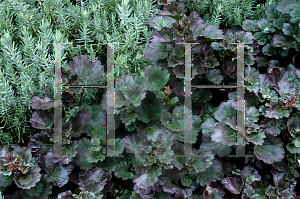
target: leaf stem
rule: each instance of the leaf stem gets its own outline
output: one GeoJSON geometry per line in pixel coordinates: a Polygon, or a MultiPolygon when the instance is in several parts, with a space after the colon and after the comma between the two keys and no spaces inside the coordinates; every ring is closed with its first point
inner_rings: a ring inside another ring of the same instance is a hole
{"type": "Polygon", "coordinates": [[[83,96],[83,92],[81,92],[81,95],[80,100],[78,105],[79,107],[83,96]]]}

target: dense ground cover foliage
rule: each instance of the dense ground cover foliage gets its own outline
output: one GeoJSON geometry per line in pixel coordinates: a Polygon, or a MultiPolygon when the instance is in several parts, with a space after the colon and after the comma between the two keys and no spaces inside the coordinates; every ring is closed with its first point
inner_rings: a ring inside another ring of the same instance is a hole
{"type": "MultiPolygon", "coordinates": [[[[0,33],[1,37],[0,50],[0,84],[2,89],[0,95],[0,125],[0,144],[22,143],[26,144],[32,134],[32,129],[29,122],[32,112],[30,99],[34,96],[42,94],[44,88],[48,89],[53,92],[53,86],[54,78],[52,72],[54,56],[54,42],[64,42],[70,44],[62,44],[62,66],[66,68],[74,56],[88,53],[92,59],[101,60],[106,67],[106,45],[89,45],[101,43],[118,42],[125,44],[115,45],[115,76],[119,77],[124,75],[137,74],[141,75],[143,69],[148,63],[143,57],[146,45],[150,42],[151,31],[147,22],[154,14],[160,12],[155,2],[134,0],[129,1],[115,0],[108,1],[104,0],[76,1],[63,0],[43,1],[30,0],[22,1],[6,0],[0,2],[0,11],[2,18],[0,25],[0,33]]],[[[97,89],[84,89],[83,103],[94,101],[98,93],[97,89]]]]}
{"type": "MultiPolygon", "coordinates": [[[[67,157],[54,157],[54,102],[53,90],[47,88],[42,89],[43,93],[30,97],[30,107],[33,111],[29,121],[35,132],[26,145],[4,145],[0,147],[0,186],[6,198],[132,198],[171,198],[175,199],[188,198],[194,199],[205,198],[242,198],[246,199],[263,198],[300,198],[296,192],[299,188],[300,140],[299,136],[300,84],[299,50],[300,44],[300,1],[288,0],[267,6],[263,19],[243,20],[241,28],[222,29],[216,25],[206,24],[196,11],[187,13],[184,2],[175,2],[164,7],[146,21],[153,30],[151,35],[152,41],[147,44],[143,56],[146,64],[141,73],[117,75],[115,86],[115,139],[107,140],[106,119],[107,104],[105,89],[92,92],[93,100],[83,99],[88,89],[74,88],[63,89],[63,105],[62,154],[67,157]],[[245,48],[245,101],[238,99],[234,89],[210,89],[192,88],[192,113],[192,137],[191,141],[192,147],[188,153],[198,157],[176,157],[185,153],[187,149],[184,144],[184,84],[185,46],[176,42],[199,43],[192,46],[192,85],[215,84],[236,85],[237,46],[231,43],[249,43],[245,48]],[[237,103],[245,103],[246,154],[255,156],[251,158],[231,158],[227,156],[234,154],[236,146],[243,144],[236,132],[242,130],[236,127],[237,103]],[[115,143],[115,151],[107,150],[107,144],[115,143]],[[125,157],[105,157],[112,154],[125,157]]],[[[106,83],[106,70],[105,61],[95,55],[92,50],[85,53],[80,50],[69,54],[71,59],[64,57],[62,81],[66,85],[102,85],[106,83]]],[[[83,10],[83,18],[88,15],[83,10]]]]}

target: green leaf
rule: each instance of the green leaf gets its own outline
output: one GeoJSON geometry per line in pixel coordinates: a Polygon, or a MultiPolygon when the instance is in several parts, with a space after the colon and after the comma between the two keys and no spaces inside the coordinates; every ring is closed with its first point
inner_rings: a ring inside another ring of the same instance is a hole
{"type": "Polygon", "coordinates": [[[236,131],[229,126],[225,123],[221,123],[219,124],[218,124],[213,128],[214,132],[211,136],[212,140],[218,143],[222,143],[224,145],[232,146],[237,144],[240,145],[242,144],[242,136],[238,136],[237,138],[236,131]]]}
{"type": "Polygon", "coordinates": [[[165,97],[165,95],[163,91],[159,91],[156,96],[156,98],[160,98],[164,99],[165,97]]]}
{"type": "Polygon", "coordinates": [[[162,171],[160,167],[158,166],[154,166],[149,168],[142,165],[139,165],[139,166],[135,168],[136,173],[134,176],[133,181],[136,185],[137,187],[145,189],[150,186],[153,186],[157,181],[158,183],[158,178],[161,174],[162,176],[162,171]]]}
{"type": "MultiPolygon", "coordinates": [[[[68,164],[72,161],[73,157],[75,157],[77,153],[77,149],[76,151],[77,146],[77,142],[75,141],[70,141],[70,144],[66,144],[62,145],[62,156],[60,157],[53,157],[53,161],[56,163],[64,164],[68,164]]],[[[54,147],[53,147],[49,150],[48,155],[54,154],[54,147]]]]}
{"type": "Polygon", "coordinates": [[[13,181],[13,175],[6,175],[0,174],[0,187],[6,187],[10,186],[13,181]]]}
{"type": "Polygon", "coordinates": [[[153,66],[149,65],[144,68],[144,70],[145,78],[148,83],[154,90],[158,90],[162,89],[165,84],[169,81],[169,77],[170,75],[168,71],[163,69],[159,66],[153,66]]]}
{"type": "Polygon", "coordinates": [[[94,144],[96,145],[94,146],[100,146],[100,144],[105,145],[106,145],[106,127],[105,127],[101,125],[98,126],[97,125],[91,133],[93,138],[96,139],[94,138],[99,138],[100,143],[99,141],[97,144],[92,142],[94,144]]]}
{"type": "Polygon", "coordinates": [[[283,33],[279,33],[279,34],[274,35],[272,39],[273,39],[273,45],[276,47],[280,47],[284,49],[285,50],[291,48],[293,48],[296,42],[297,41],[292,41],[290,37],[287,36],[282,34],[283,33]]]}
{"type": "MultiPolygon", "coordinates": [[[[88,128],[87,135],[90,136],[91,131],[97,126],[99,125],[99,121],[101,125],[106,125],[106,111],[102,109],[101,104],[101,103],[97,104],[94,104],[90,106],[89,107],[93,110],[92,113],[92,117],[88,126],[88,128]]],[[[115,116],[115,121],[116,129],[120,123],[120,118],[115,116]]]]}
{"type": "Polygon", "coordinates": [[[245,124],[246,126],[250,125],[254,122],[257,122],[259,118],[258,119],[259,114],[258,110],[253,106],[251,107],[247,107],[246,109],[245,124]]]}
{"type": "Polygon", "coordinates": [[[249,43],[253,44],[253,41],[254,37],[251,32],[240,31],[236,31],[238,32],[235,32],[234,37],[234,41],[239,42],[249,43]]]}
{"type": "Polygon", "coordinates": [[[285,152],[283,148],[283,144],[281,140],[276,137],[269,134],[266,134],[266,137],[263,144],[260,146],[261,145],[256,145],[254,148],[254,153],[255,155],[258,159],[263,161],[268,164],[273,164],[274,162],[278,162],[282,160],[284,157],[285,152]]]}
{"type": "Polygon", "coordinates": [[[184,16],[182,16],[185,12],[184,4],[177,2],[172,2],[174,3],[164,6],[163,8],[159,13],[160,15],[169,16],[177,20],[181,19],[184,16]]]}
{"type": "Polygon", "coordinates": [[[110,139],[107,141],[107,145],[113,145],[114,142],[115,147],[115,151],[112,151],[111,148],[107,148],[107,154],[110,155],[119,155],[123,153],[124,149],[124,144],[123,140],[122,140],[118,138],[116,139],[110,139]]]}
{"type": "MultiPolygon", "coordinates": [[[[174,154],[179,155],[184,155],[185,153],[189,154],[193,154],[193,152],[189,149],[187,148],[177,140],[175,140],[175,142],[171,147],[174,152],[174,154]],[[187,151],[188,150],[190,151],[187,151]]],[[[184,167],[185,163],[187,163],[190,159],[190,157],[177,157],[175,156],[172,160],[174,166],[180,170],[184,167]]]]}
{"type": "Polygon", "coordinates": [[[97,168],[93,168],[86,171],[84,176],[80,176],[78,180],[78,184],[81,191],[82,192],[86,193],[90,193],[92,195],[96,198],[102,198],[103,194],[102,195],[102,191],[107,191],[111,189],[113,185],[111,181],[112,176],[108,170],[104,169],[97,168]]]}
{"type": "Polygon", "coordinates": [[[272,44],[266,44],[263,48],[262,50],[263,54],[267,55],[268,56],[272,56],[277,54],[277,52],[275,48],[272,44]]]}
{"type": "Polygon", "coordinates": [[[281,13],[280,12],[276,10],[276,5],[277,4],[273,3],[269,5],[265,12],[267,16],[267,20],[272,21],[276,21],[281,15],[281,13]]]}
{"type": "Polygon", "coordinates": [[[278,82],[278,86],[275,87],[275,89],[279,94],[281,97],[282,102],[285,98],[285,94],[289,95],[290,96],[294,96],[296,91],[296,86],[293,84],[287,81],[280,81],[282,82],[278,82]]]}
{"type": "Polygon", "coordinates": [[[165,171],[164,174],[166,178],[165,179],[165,183],[163,185],[163,191],[168,193],[175,194],[173,193],[178,192],[178,188],[176,184],[174,183],[183,178],[184,178],[184,171],[182,170],[178,170],[177,168],[173,168],[165,171]]]}
{"type": "Polygon", "coordinates": [[[296,139],[293,139],[292,143],[297,147],[300,147],[300,137],[296,137],[296,139]]]}
{"type": "Polygon", "coordinates": [[[256,69],[249,66],[245,68],[245,81],[246,79],[247,83],[245,83],[247,89],[252,92],[255,86],[259,86],[260,84],[259,72],[256,69]]]}
{"type": "Polygon", "coordinates": [[[52,189],[51,180],[46,174],[42,174],[41,179],[35,186],[30,189],[25,190],[25,193],[31,198],[35,198],[48,199],[50,194],[52,193],[52,189]]]}
{"type": "Polygon", "coordinates": [[[293,9],[290,14],[291,17],[300,17],[300,5],[298,4],[292,4],[294,5],[290,7],[293,8],[293,9]]]}
{"type": "Polygon", "coordinates": [[[178,97],[174,97],[170,100],[169,105],[176,105],[179,99],[178,97]]]}
{"type": "Polygon", "coordinates": [[[213,118],[208,118],[206,121],[201,124],[201,129],[203,134],[210,134],[214,132],[213,129],[213,127],[217,125],[219,123],[213,118]]]}
{"type": "MultiPolygon", "coordinates": [[[[123,93],[119,88],[119,86],[116,86],[115,91],[115,105],[116,111],[119,107],[120,108],[124,106],[128,106],[132,103],[130,101],[126,99],[123,93]]],[[[107,110],[106,105],[107,107],[106,103],[105,98],[102,98],[102,101],[101,106],[102,106],[106,107],[102,109],[107,110]]],[[[120,112],[119,110],[118,112],[120,112]]]]}
{"type": "Polygon", "coordinates": [[[214,154],[210,151],[209,151],[204,148],[200,147],[201,148],[197,151],[196,156],[199,156],[194,158],[193,158],[190,160],[191,166],[195,169],[196,173],[202,172],[206,170],[207,168],[211,166],[212,162],[212,161],[214,158],[214,154]]]}
{"type": "Polygon", "coordinates": [[[196,88],[194,92],[193,93],[192,99],[193,103],[197,103],[196,104],[210,101],[212,97],[212,94],[210,90],[208,90],[201,88],[196,88]]]}
{"type": "Polygon", "coordinates": [[[153,36],[152,43],[169,43],[169,44],[173,42],[175,38],[175,35],[173,30],[169,28],[165,27],[164,27],[159,31],[154,29],[152,35],[153,36]]]}
{"type": "Polygon", "coordinates": [[[77,76],[77,77],[76,81],[72,82],[73,85],[83,85],[84,81],[86,81],[87,85],[99,85],[102,80],[103,76],[102,75],[104,72],[104,67],[99,60],[91,60],[89,56],[87,55],[80,55],[82,56],[77,56],[72,59],[74,60],[69,62],[69,67],[77,76]]]}
{"type": "Polygon", "coordinates": [[[148,134],[147,139],[152,141],[155,146],[160,148],[164,148],[168,146],[172,146],[175,138],[175,135],[170,130],[166,129],[158,129],[151,135],[149,135],[148,134]]]}
{"type": "Polygon", "coordinates": [[[220,84],[224,78],[223,77],[221,74],[221,71],[218,69],[210,69],[212,70],[208,70],[208,73],[207,71],[206,76],[209,81],[214,83],[215,84],[220,84]]]}
{"type": "Polygon", "coordinates": [[[209,118],[204,122],[202,123],[201,127],[203,135],[202,136],[202,141],[201,146],[217,155],[221,157],[224,157],[230,154],[231,150],[231,147],[224,145],[221,143],[219,143],[212,141],[211,136],[213,132],[214,134],[213,127],[217,125],[218,123],[215,119],[211,118],[209,118]]]}
{"type": "Polygon", "coordinates": [[[90,147],[86,153],[85,156],[86,161],[90,163],[97,163],[99,161],[103,161],[105,159],[104,155],[106,155],[106,152],[104,147],[90,147]]]}
{"type": "Polygon", "coordinates": [[[70,121],[72,124],[72,129],[73,131],[72,136],[73,138],[77,138],[81,136],[81,134],[86,133],[88,129],[88,126],[87,126],[90,121],[92,117],[92,114],[90,112],[86,111],[81,111],[81,110],[76,113],[75,117],[71,117],[70,120],[70,121]]]}
{"type": "Polygon", "coordinates": [[[286,146],[286,148],[290,153],[295,154],[295,153],[300,154],[300,148],[296,147],[293,143],[288,143],[286,146]]]}
{"type": "Polygon", "coordinates": [[[45,98],[40,97],[38,96],[34,96],[31,100],[32,105],[32,109],[37,109],[46,110],[54,107],[54,103],[53,99],[48,98],[50,97],[45,96],[45,98]]]}
{"type": "Polygon", "coordinates": [[[284,117],[289,117],[291,110],[292,112],[291,108],[289,108],[281,110],[281,109],[283,105],[282,101],[279,99],[278,101],[271,104],[269,106],[265,112],[266,117],[270,118],[274,118],[278,119],[284,117]]]}
{"type": "Polygon", "coordinates": [[[204,134],[201,139],[202,139],[201,147],[203,147],[209,151],[210,151],[215,154],[219,156],[220,157],[225,157],[229,155],[231,151],[232,150],[230,146],[224,145],[222,143],[218,143],[214,141],[211,139],[211,135],[204,134]]]}
{"type": "Polygon", "coordinates": [[[259,21],[257,20],[245,20],[244,22],[243,20],[242,26],[243,30],[248,32],[253,31],[259,31],[259,27],[257,23],[259,21]]]}
{"type": "Polygon", "coordinates": [[[171,194],[170,193],[166,193],[162,191],[160,192],[155,192],[155,194],[153,198],[156,199],[161,199],[170,198],[171,196],[171,194]]]}
{"type": "Polygon", "coordinates": [[[186,177],[182,178],[181,179],[182,186],[183,185],[188,187],[193,185],[193,184],[192,180],[186,177]]]}
{"type": "Polygon", "coordinates": [[[152,134],[154,135],[148,135],[146,139],[151,140],[152,144],[153,145],[155,150],[154,151],[155,156],[157,157],[159,161],[167,164],[171,164],[171,163],[174,153],[171,149],[171,147],[173,144],[175,137],[175,136],[171,131],[167,129],[161,130],[162,129],[158,129],[152,134]]]}
{"type": "Polygon", "coordinates": [[[131,101],[134,106],[136,106],[136,107],[141,105],[141,101],[145,98],[146,94],[146,91],[144,86],[141,85],[137,86],[139,85],[134,85],[125,93],[124,94],[125,98],[130,101],[131,101]]]}
{"type": "Polygon", "coordinates": [[[259,181],[254,181],[251,185],[249,184],[244,188],[244,192],[248,197],[258,199],[264,199],[265,197],[266,190],[268,185],[269,185],[269,182],[265,182],[263,185],[263,182],[259,181]]]}
{"type": "Polygon", "coordinates": [[[105,169],[111,172],[115,171],[117,164],[120,160],[118,157],[105,157],[105,160],[103,161],[98,161],[98,162],[93,164],[94,167],[96,167],[100,168],[105,169]]]}
{"type": "MultiPolygon", "coordinates": [[[[245,106],[248,107],[254,106],[258,106],[258,104],[259,104],[257,95],[254,93],[246,93],[244,94],[245,100],[245,106]]],[[[236,100],[236,95],[235,98],[236,100]]]]}
{"type": "Polygon", "coordinates": [[[161,110],[163,110],[164,106],[164,104],[160,101],[162,100],[157,99],[154,93],[148,91],[145,100],[144,98],[137,114],[137,118],[142,121],[146,123],[147,123],[152,119],[156,119],[160,118],[161,114],[161,110]]]}
{"type": "Polygon", "coordinates": [[[258,175],[258,171],[255,169],[249,166],[245,166],[241,171],[240,173],[242,177],[242,179],[246,184],[250,184],[255,181],[260,181],[262,176],[258,175]]]}
{"type": "Polygon", "coordinates": [[[169,54],[169,53],[171,50],[171,46],[170,44],[158,43],[151,43],[146,47],[146,51],[144,55],[144,58],[149,60],[152,61],[160,59],[163,59],[168,58],[169,54]]]}
{"type": "Polygon", "coordinates": [[[137,128],[139,129],[143,129],[143,133],[144,132],[148,135],[152,135],[157,129],[161,129],[165,128],[161,123],[161,122],[156,120],[152,120],[147,124],[149,125],[145,128],[141,127],[141,126],[137,128]]]}
{"type": "Polygon", "coordinates": [[[254,34],[254,39],[257,40],[259,45],[264,45],[273,37],[268,34],[261,32],[257,32],[255,33],[254,34]]]}
{"type": "MultiPolygon", "coordinates": [[[[180,132],[176,134],[176,139],[183,142],[184,140],[184,135],[182,135],[182,132],[184,132],[184,123],[185,119],[184,110],[184,106],[182,105],[174,108],[173,110],[172,117],[170,113],[164,110],[161,111],[161,120],[162,124],[172,131],[178,132],[180,132]]],[[[192,121],[190,121],[192,126],[192,143],[195,143],[197,140],[198,133],[200,129],[201,119],[199,116],[193,115],[192,116],[192,121]]]]}
{"type": "Polygon", "coordinates": [[[129,101],[136,107],[140,106],[141,105],[141,101],[145,98],[146,94],[147,87],[148,87],[146,82],[143,79],[143,78],[136,76],[134,77],[130,75],[126,75],[124,76],[123,76],[118,79],[116,85],[117,83],[116,89],[117,91],[117,87],[123,93],[125,98],[129,101]]]}
{"type": "Polygon", "coordinates": [[[236,194],[240,194],[240,192],[241,192],[243,188],[244,182],[237,177],[227,177],[224,182],[225,184],[225,186],[231,193],[236,194]]]}
{"type": "Polygon", "coordinates": [[[206,25],[200,17],[195,17],[197,18],[191,18],[189,21],[191,22],[188,24],[188,28],[193,31],[193,35],[197,37],[202,36],[203,36],[205,29],[206,25]]]}
{"type": "Polygon", "coordinates": [[[216,25],[210,25],[206,27],[204,33],[204,37],[212,39],[222,39],[224,38],[223,31],[217,28],[219,27],[216,25]]]}
{"type": "MultiPolygon", "coordinates": [[[[271,73],[267,73],[267,75],[265,77],[265,82],[270,85],[274,86],[278,86],[278,82],[282,81],[281,80],[284,76],[286,72],[285,68],[284,70],[283,68],[280,72],[279,68],[272,68],[272,69],[271,73]]],[[[268,88],[261,88],[261,92],[264,98],[271,98],[272,96],[273,95],[275,99],[276,96],[276,100],[274,99],[274,102],[277,101],[278,95],[275,93],[273,94],[274,91],[273,89],[272,91],[268,88]]],[[[271,101],[270,103],[272,103],[271,101]]]]}
{"type": "Polygon", "coordinates": [[[296,132],[297,127],[299,130],[299,122],[300,124],[299,119],[299,117],[291,117],[293,118],[289,118],[287,124],[288,129],[290,134],[294,139],[296,136],[297,130],[296,132]]]}
{"type": "Polygon", "coordinates": [[[120,112],[120,119],[122,120],[123,124],[125,124],[127,127],[135,122],[137,118],[138,117],[136,112],[133,112],[129,113],[125,111],[121,111],[123,112],[120,112]]]}
{"type": "Polygon", "coordinates": [[[285,35],[292,36],[293,32],[293,26],[292,25],[288,23],[284,23],[283,25],[283,29],[282,30],[285,35]]]}
{"type": "Polygon", "coordinates": [[[291,12],[290,6],[293,4],[298,3],[300,3],[295,0],[287,0],[279,2],[278,3],[276,9],[281,12],[283,13],[287,13],[287,14],[291,12]]]}
{"type": "Polygon", "coordinates": [[[115,176],[119,178],[122,178],[123,180],[132,179],[134,175],[133,173],[129,171],[130,165],[131,164],[125,161],[121,161],[121,162],[117,164],[116,170],[114,172],[115,176]]]}
{"type": "Polygon", "coordinates": [[[25,175],[20,172],[14,174],[14,175],[13,179],[15,183],[19,188],[24,189],[29,189],[33,187],[39,182],[41,178],[41,173],[40,175],[41,168],[37,166],[35,166],[31,168],[25,175]]]}
{"type": "Polygon", "coordinates": [[[218,109],[218,107],[215,107],[210,104],[211,103],[205,102],[204,101],[205,110],[202,116],[200,116],[204,119],[202,120],[205,121],[209,118],[213,117],[214,119],[214,111],[215,113],[218,109]]]}
{"type": "Polygon", "coordinates": [[[221,44],[217,42],[213,42],[212,41],[211,46],[214,50],[221,51],[226,50],[226,48],[221,45],[221,44]]]}
{"type": "Polygon", "coordinates": [[[237,114],[235,109],[233,108],[232,107],[232,102],[235,100],[233,99],[231,100],[229,100],[225,102],[223,102],[219,105],[219,109],[214,113],[215,118],[220,122],[225,118],[229,118],[236,117],[236,113],[237,114]]]}
{"type": "Polygon", "coordinates": [[[71,165],[61,165],[52,161],[52,158],[53,154],[49,154],[48,152],[47,156],[43,154],[40,157],[41,167],[51,179],[54,185],[57,186],[61,187],[65,185],[69,180],[69,175],[73,168],[73,166],[71,165]]]}
{"type": "Polygon", "coordinates": [[[74,157],[74,162],[82,169],[86,170],[93,167],[93,165],[86,160],[86,153],[87,153],[89,148],[93,147],[93,145],[89,139],[85,138],[82,139],[78,141],[78,145],[77,149],[78,153],[77,152],[75,159],[74,157]]]}
{"type": "Polygon", "coordinates": [[[197,182],[200,183],[201,186],[206,186],[211,184],[211,182],[216,182],[214,181],[220,180],[223,178],[222,169],[222,165],[221,161],[214,159],[213,162],[210,167],[205,170],[206,171],[200,172],[196,175],[197,177],[197,182]]]}
{"type": "MultiPolygon", "coordinates": [[[[213,188],[209,186],[207,186],[205,190],[209,193],[212,193],[209,195],[209,199],[217,199],[224,198],[222,197],[226,194],[225,193],[223,189],[213,188]]],[[[193,198],[193,197],[190,199],[204,199],[202,198],[193,198]]]]}
{"type": "Polygon", "coordinates": [[[46,129],[52,127],[52,126],[54,122],[54,113],[52,112],[41,110],[35,110],[33,114],[31,119],[30,120],[31,126],[38,129],[46,129]]]}
{"type": "Polygon", "coordinates": [[[184,107],[182,106],[178,106],[174,108],[172,115],[168,112],[166,110],[162,110],[161,115],[161,121],[163,125],[170,129],[174,131],[181,132],[179,131],[184,131],[184,113],[181,111],[184,111],[184,107]]]}
{"type": "Polygon", "coordinates": [[[175,199],[180,198],[178,199],[183,198],[189,198],[192,194],[195,189],[195,185],[194,184],[190,186],[187,187],[182,185],[179,183],[178,182],[177,189],[177,193],[175,193],[174,198],[177,198],[175,199]]]}
{"type": "Polygon", "coordinates": [[[266,138],[265,133],[260,129],[256,132],[251,132],[250,135],[245,136],[248,141],[251,142],[256,145],[262,145],[264,141],[264,138],[266,138]]]}
{"type": "Polygon", "coordinates": [[[277,52],[283,57],[285,57],[289,55],[290,49],[286,49],[281,48],[277,49],[277,52]]]}
{"type": "MultiPolygon", "coordinates": [[[[138,143],[142,141],[144,141],[145,138],[139,136],[131,135],[132,136],[127,136],[124,138],[123,139],[124,145],[125,143],[125,148],[128,154],[129,153],[135,153],[133,154],[138,155],[140,152],[140,148],[138,143]]],[[[149,146],[150,148],[152,147],[150,146],[149,146]]]]}

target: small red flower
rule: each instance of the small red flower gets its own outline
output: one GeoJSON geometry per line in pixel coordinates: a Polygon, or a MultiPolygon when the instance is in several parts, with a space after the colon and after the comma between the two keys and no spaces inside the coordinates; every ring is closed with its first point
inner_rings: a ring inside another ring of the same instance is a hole
{"type": "Polygon", "coordinates": [[[13,163],[11,163],[9,167],[11,169],[9,170],[14,170],[15,168],[13,163]]]}
{"type": "Polygon", "coordinates": [[[172,91],[169,86],[165,87],[167,86],[164,86],[165,90],[164,93],[169,95],[170,93],[171,95],[172,91]]]}
{"type": "Polygon", "coordinates": [[[294,96],[292,101],[291,102],[291,103],[295,103],[295,96],[294,96]]]}

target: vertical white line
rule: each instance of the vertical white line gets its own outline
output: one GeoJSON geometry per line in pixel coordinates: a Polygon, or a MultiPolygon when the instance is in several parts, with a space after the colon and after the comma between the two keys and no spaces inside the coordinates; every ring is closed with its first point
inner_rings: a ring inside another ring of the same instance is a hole
{"type": "Polygon", "coordinates": [[[244,129],[245,127],[245,116],[244,93],[245,89],[244,82],[244,44],[238,44],[237,47],[237,97],[237,125],[238,129],[237,136],[237,156],[245,156],[245,145],[244,147],[245,139],[244,129]],[[242,143],[238,142],[240,140],[239,137],[240,136],[244,137],[243,138],[243,142],[242,143]]]}
{"type": "Polygon", "coordinates": [[[55,157],[61,157],[62,153],[62,110],[61,91],[62,82],[61,75],[61,44],[57,42],[55,44],[55,92],[54,111],[54,151],[55,157]]]}
{"type": "Polygon", "coordinates": [[[184,149],[185,147],[184,154],[187,158],[193,155],[188,152],[192,152],[192,127],[193,129],[192,122],[192,113],[191,94],[191,44],[186,42],[185,47],[185,70],[184,89],[185,93],[184,110],[184,149]]]}
{"type": "MultiPolygon", "coordinates": [[[[111,139],[115,140],[115,130],[114,111],[114,48],[114,44],[110,43],[108,44],[107,45],[107,57],[108,55],[107,62],[107,140],[111,139]]],[[[106,154],[110,156],[115,156],[115,142],[111,145],[107,145],[107,149],[108,151],[108,147],[113,153],[114,154],[106,154]]]]}
{"type": "Polygon", "coordinates": [[[253,155],[246,155],[245,152],[245,105],[244,94],[245,90],[244,79],[244,44],[242,43],[238,43],[237,48],[237,133],[236,144],[237,148],[236,151],[236,155],[228,155],[228,157],[253,157],[253,155]],[[242,141],[238,141],[241,140],[239,136],[242,136],[242,141]]]}

